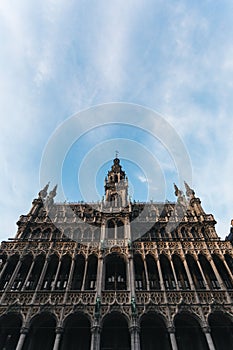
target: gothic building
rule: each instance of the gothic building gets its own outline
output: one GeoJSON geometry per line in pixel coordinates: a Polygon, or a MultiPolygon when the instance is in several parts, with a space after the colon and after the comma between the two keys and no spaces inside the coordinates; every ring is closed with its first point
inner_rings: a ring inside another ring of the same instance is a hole
{"type": "Polygon", "coordinates": [[[175,186],[176,202],[156,203],[130,202],[128,194],[128,180],[116,156],[105,180],[105,198],[99,203],[55,203],[56,187],[47,194],[48,185],[39,192],[38,198],[33,200],[30,213],[20,216],[16,237],[2,242],[0,254],[1,261],[0,280],[0,349],[9,350],[117,350],[188,350],[233,350],[233,249],[231,240],[221,240],[216,233],[215,226],[216,222],[213,215],[205,213],[193,190],[185,183],[186,195],[175,186]]]}

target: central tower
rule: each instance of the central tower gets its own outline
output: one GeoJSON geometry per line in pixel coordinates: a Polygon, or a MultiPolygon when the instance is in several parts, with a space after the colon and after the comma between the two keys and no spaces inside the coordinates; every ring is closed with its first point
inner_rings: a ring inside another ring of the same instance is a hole
{"type": "Polygon", "coordinates": [[[110,206],[117,207],[126,206],[128,202],[128,179],[125,174],[125,173],[122,169],[119,158],[116,156],[117,157],[113,160],[113,164],[110,171],[108,171],[108,175],[105,179],[105,198],[106,202],[110,204],[110,206]]]}

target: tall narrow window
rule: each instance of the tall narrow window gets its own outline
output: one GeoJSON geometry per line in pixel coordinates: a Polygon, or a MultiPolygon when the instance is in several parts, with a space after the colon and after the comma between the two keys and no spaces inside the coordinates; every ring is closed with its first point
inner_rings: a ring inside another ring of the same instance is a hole
{"type": "Polygon", "coordinates": [[[163,254],[161,254],[160,257],[160,261],[163,277],[166,290],[167,289],[171,289],[171,290],[176,288],[175,280],[174,277],[169,259],[163,254]]]}
{"type": "Polygon", "coordinates": [[[85,285],[85,289],[90,290],[95,290],[96,286],[97,272],[98,260],[96,256],[94,255],[90,255],[88,258],[87,267],[87,271],[85,285]]]}
{"type": "Polygon", "coordinates": [[[141,255],[137,254],[135,254],[133,260],[134,258],[134,262],[135,280],[135,286],[136,290],[145,290],[146,288],[146,282],[144,264],[141,255]]]}
{"type": "Polygon", "coordinates": [[[82,254],[78,254],[75,258],[75,264],[73,276],[71,289],[74,290],[81,290],[84,276],[85,264],[85,259],[83,255],[82,254]]]}
{"type": "Polygon", "coordinates": [[[188,279],[183,263],[181,259],[178,255],[173,255],[172,258],[174,266],[177,279],[178,285],[179,288],[184,290],[186,289],[190,289],[190,287],[188,279]]]}
{"type": "Polygon", "coordinates": [[[212,268],[209,262],[206,257],[202,254],[199,254],[199,260],[203,271],[210,289],[219,289],[220,287],[216,277],[212,268]]]}
{"type": "Polygon", "coordinates": [[[64,255],[61,260],[60,271],[59,269],[58,277],[56,282],[55,289],[59,290],[63,290],[66,289],[68,281],[70,269],[71,263],[71,257],[68,255],[64,255]]]}
{"type": "Polygon", "coordinates": [[[148,274],[150,290],[159,290],[160,288],[160,283],[158,269],[157,264],[153,256],[149,254],[147,254],[146,257],[146,261],[148,274]]]}
{"type": "Polygon", "coordinates": [[[105,289],[108,290],[126,290],[126,269],[125,262],[123,257],[117,253],[112,253],[106,257],[105,262],[106,273],[105,278],[105,289]]]}

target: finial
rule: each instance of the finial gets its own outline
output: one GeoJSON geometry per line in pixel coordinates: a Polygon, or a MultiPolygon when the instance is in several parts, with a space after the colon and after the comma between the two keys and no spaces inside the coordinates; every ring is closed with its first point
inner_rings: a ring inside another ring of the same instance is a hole
{"type": "Polygon", "coordinates": [[[175,183],[174,182],[174,186],[175,192],[174,193],[176,197],[178,197],[180,193],[180,191],[175,183]]]}
{"type": "Polygon", "coordinates": [[[116,157],[117,159],[119,155],[119,151],[117,150],[115,151],[116,157]]]}
{"type": "Polygon", "coordinates": [[[47,196],[47,192],[50,182],[48,182],[48,184],[41,190],[40,191],[38,194],[39,198],[43,199],[47,196]]]}
{"type": "Polygon", "coordinates": [[[186,195],[190,198],[194,198],[195,197],[195,193],[193,189],[191,189],[189,185],[184,181],[185,186],[186,190],[186,195]]]}

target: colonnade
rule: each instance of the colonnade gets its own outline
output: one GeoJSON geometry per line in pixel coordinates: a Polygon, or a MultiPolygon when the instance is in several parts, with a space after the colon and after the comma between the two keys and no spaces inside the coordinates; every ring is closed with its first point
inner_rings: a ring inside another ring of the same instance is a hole
{"type": "Polygon", "coordinates": [[[21,256],[15,254],[7,258],[2,268],[0,274],[0,290],[6,291],[29,290],[96,290],[98,280],[99,285],[99,292],[103,289],[108,290],[131,290],[130,285],[130,279],[134,285],[135,290],[185,290],[204,289],[208,290],[223,289],[233,289],[232,272],[233,274],[233,260],[231,256],[226,254],[225,259],[221,259],[218,255],[214,254],[208,259],[203,253],[196,256],[189,254],[183,257],[173,253],[170,257],[164,254],[160,254],[157,258],[151,254],[144,255],[132,253],[129,258],[122,254],[112,253],[106,256],[102,256],[98,258],[95,254],[91,254],[86,257],[80,253],[72,257],[67,253],[59,258],[56,254],[48,255],[41,254],[34,257],[30,254],[21,256]],[[129,261],[131,258],[133,261],[130,268],[129,261]]]}
{"type": "Polygon", "coordinates": [[[22,324],[22,319],[20,314],[11,313],[5,314],[0,317],[0,349],[9,350],[67,350],[106,350],[110,349],[129,350],[153,350],[156,343],[156,349],[161,350],[181,350],[189,348],[191,350],[224,350],[233,348],[233,323],[231,318],[221,312],[216,312],[209,315],[208,324],[204,325],[194,314],[181,312],[177,314],[174,318],[172,325],[167,322],[162,315],[152,312],[145,313],[140,318],[136,318],[130,321],[126,315],[119,312],[113,312],[107,315],[99,322],[93,321],[87,316],[81,312],[69,314],[62,322],[58,322],[56,318],[53,314],[46,312],[42,312],[31,319],[26,326],[22,324]]]}

